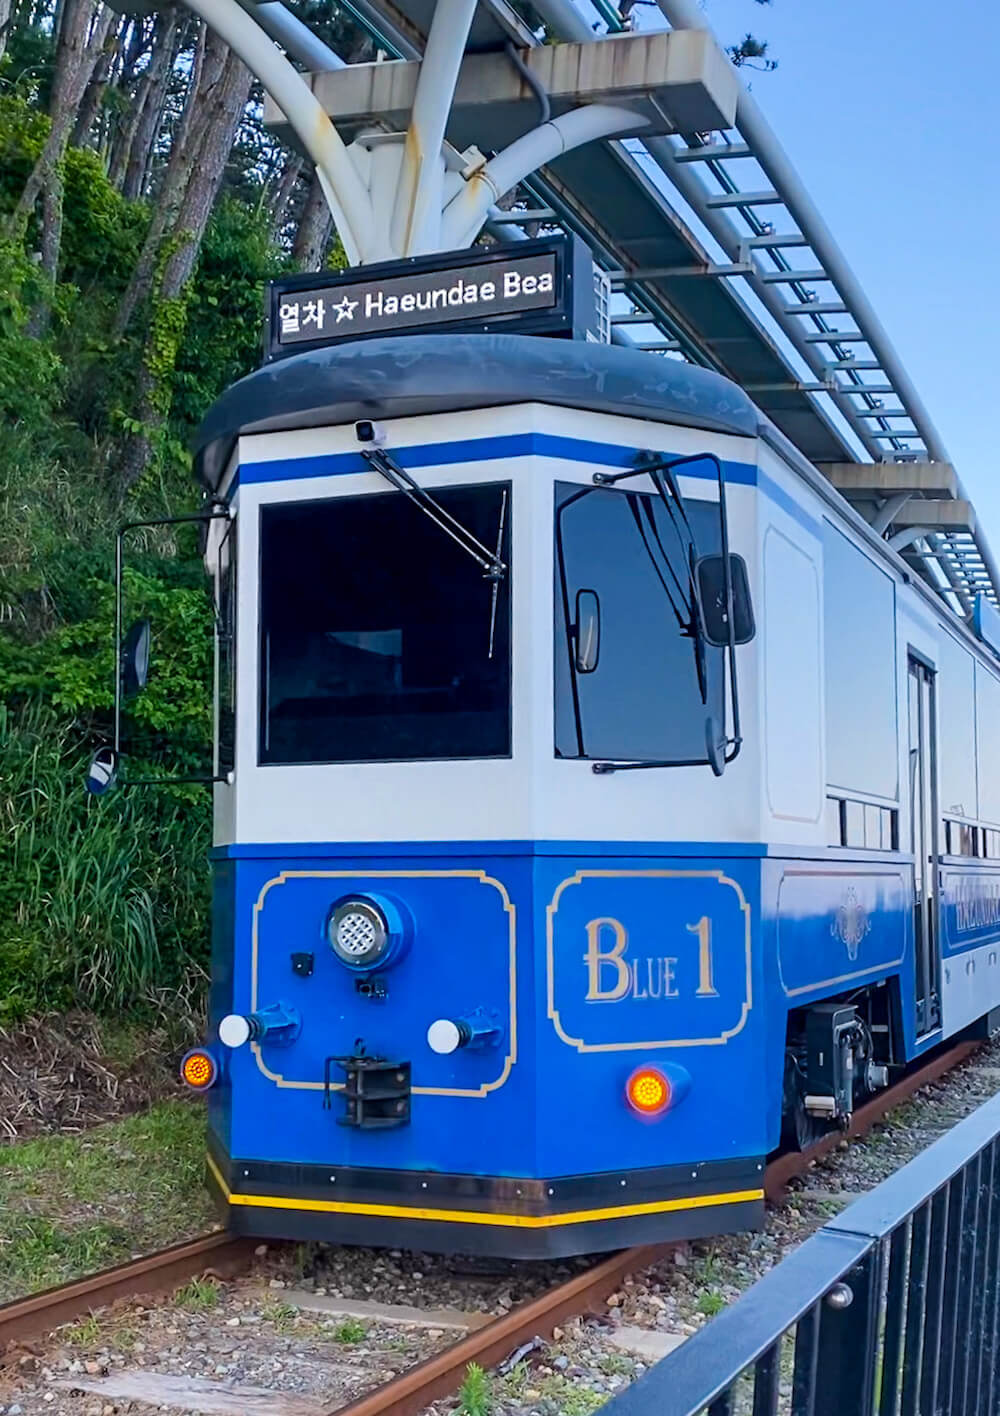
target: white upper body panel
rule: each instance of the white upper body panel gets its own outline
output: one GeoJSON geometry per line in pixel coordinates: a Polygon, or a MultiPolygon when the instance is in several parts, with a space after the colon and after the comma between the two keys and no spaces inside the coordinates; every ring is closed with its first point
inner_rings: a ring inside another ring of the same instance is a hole
{"type": "MultiPolygon", "coordinates": [[[[374,472],[325,475],[321,462],[303,470],[301,461],[358,453],[354,426],[242,437],[239,446],[239,567],[236,766],[234,787],[220,789],[216,819],[217,843],[502,841],[753,841],[757,833],[753,646],[739,651],[747,746],[720,780],[705,766],[595,775],[590,762],[555,758],[553,739],[553,491],[556,480],[592,485],[593,471],[613,465],[616,448],[652,449],[679,456],[709,451],[728,461],[752,465],[756,447],[751,440],[542,405],[524,405],[479,412],[408,418],[385,427],[386,447],[407,464],[406,449],[442,447],[442,463],[411,468],[420,486],[442,488],[477,481],[511,481],[513,753],[508,759],[279,766],[257,764],[260,667],[258,641],[259,511],[262,505],[386,492],[386,482],[374,472]],[[509,439],[531,433],[544,451],[509,454],[509,439]],[[455,462],[454,444],[476,443],[474,457],[455,462]]],[[[731,545],[753,563],[753,487],[732,485],[728,500],[731,545]]],[[[712,485],[689,478],[682,482],[685,495],[697,497],[712,485]]]]}

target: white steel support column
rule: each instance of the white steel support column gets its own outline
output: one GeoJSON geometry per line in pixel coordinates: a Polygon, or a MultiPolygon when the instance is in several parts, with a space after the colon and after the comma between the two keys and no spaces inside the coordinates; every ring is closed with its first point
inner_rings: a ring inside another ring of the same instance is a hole
{"type": "Polygon", "coordinates": [[[495,202],[536,170],[569,150],[596,139],[639,130],[647,123],[632,110],[601,104],[592,104],[566,113],[541,125],[518,139],[479,169],[471,173],[464,187],[445,209],[440,238],[445,247],[458,248],[473,243],[495,202]]]}
{"type": "Polygon", "coordinates": [[[477,0],[437,0],[419,75],[401,169],[393,222],[393,245],[401,255],[418,255],[441,248],[439,237],[442,211],[443,149],[447,122],[477,0]]]}
{"type": "Polygon", "coordinates": [[[234,0],[185,0],[186,4],[228,43],[275,99],[313,161],[351,263],[363,261],[373,241],[374,226],[371,201],[345,145],[307,83],[250,15],[234,0]]]}

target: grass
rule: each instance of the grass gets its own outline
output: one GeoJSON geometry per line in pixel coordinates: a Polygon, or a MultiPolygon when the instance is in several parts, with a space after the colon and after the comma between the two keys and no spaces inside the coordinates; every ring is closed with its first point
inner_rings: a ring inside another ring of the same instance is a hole
{"type": "Polygon", "coordinates": [[[367,1329],[364,1323],[354,1318],[347,1318],[335,1328],[333,1335],[336,1341],[343,1344],[353,1344],[361,1342],[367,1334],[367,1329]]]}
{"type": "Polygon", "coordinates": [[[298,1325],[302,1325],[300,1319],[300,1310],[290,1303],[278,1301],[267,1305],[261,1311],[261,1317],[266,1321],[272,1323],[279,1333],[285,1334],[298,1325]]]}
{"type": "MultiPolygon", "coordinates": [[[[189,999],[203,987],[208,889],[206,811],[172,799],[168,793],[135,792],[88,800],[82,786],[86,744],[84,732],[52,709],[31,703],[16,710],[5,705],[5,655],[11,652],[0,633],[0,821],[0,936],[0,1021],[16,1022],[28,1016],[85,1002],[111,1013],[140,1008],[167,1013],[166,1000],[189,999]]],[[[135,1043],[124,1026],[113,1039],[126,1056],[135,1043]]]]}
{"type": "Polygon", "coordinates": [[[211,1279],[195,1278],[178,1290],[175,1295],[175,1300],[179,1306],[194,1312],[209,1310],[217,1305],[220,1297],[219,1283],[211,1279]]]}
{"type": "Polygon", "coordinates": [[[215,1217],[203,1183],[204,1115],[201,1107],[178,1099],[155,1104],[150,1111],[73,1136],[44,1137],[0,1150],[0,1302],[103,1268],[203,1230],[215,1217]]]}
{"type": "Polygon", "coordinates": [[[93,1314],[91,1314],[80,1323],[67,1327],[64,1331],[66,1339],[75,1346],[90,1348],[96,1343],[101,1332],[101,1325],[99,1319],[93,1314]]]}

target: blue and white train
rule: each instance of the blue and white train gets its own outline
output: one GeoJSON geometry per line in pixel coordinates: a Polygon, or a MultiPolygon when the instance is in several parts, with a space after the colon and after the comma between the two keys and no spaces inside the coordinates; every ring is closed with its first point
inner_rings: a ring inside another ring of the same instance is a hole
{"type": "Polygon", "coordinates": [[[214,799],[214,956],[210,1038],[184,1064],[208,1098],[210,1179],[237,1233],[534,1257],[748,1228],[762,1221],[764,1159],[782,1140],[836,1124],[910,1060],[955,1034],[990,1026],[1000,982],[1000,661],[761,414],[739,387],[708,371],[621,348],[560,339],[437,333],[371,339],[283,358],[240,381],[217,402],[201,430],[196,471],[219,506],[207,553],[235,646],[219,672],[220,776],[214,799]]]}

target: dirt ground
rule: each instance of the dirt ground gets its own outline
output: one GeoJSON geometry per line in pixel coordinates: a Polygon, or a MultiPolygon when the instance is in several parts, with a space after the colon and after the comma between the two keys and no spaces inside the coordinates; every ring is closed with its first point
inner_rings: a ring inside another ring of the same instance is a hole
{"type": "Polygon", "coordinates": [[[91,1013],[79,1012],[43,1018],[17,1028],[0,1028],[0,1148],[45,1134],[74,1134],[146,1109],[155,1101],[180,1095],[183,1089],[177,1078],[178,1059],[195,1038],[195,1025],[190,1018],[179,1017],[171,1026],[95,1018],[91,1013]]]}

